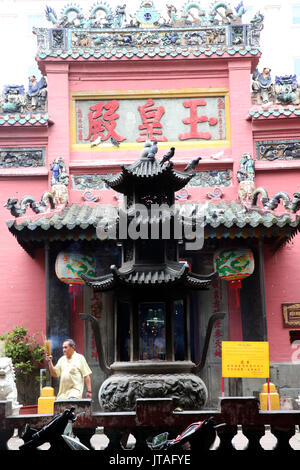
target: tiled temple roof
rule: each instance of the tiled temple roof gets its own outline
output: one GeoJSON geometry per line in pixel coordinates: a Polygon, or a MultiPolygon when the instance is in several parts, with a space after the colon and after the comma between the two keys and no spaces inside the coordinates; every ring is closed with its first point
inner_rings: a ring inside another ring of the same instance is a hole
{"type": "MultiPolygon", "coordinates": [[[[234,201],[229,203],[223,202],[218,203],[210,202],[204,203],[189,204],[194,217],[205,214],[204,225],[216,228],[222,226],[229,228],[234,227],[243,228],[247,226],[254,228],[261,226],[268,228],[275,226],[281,228],[285,226],[289,226],[293,228],[297,227],[299,223],[299,217],[288,213],[277,215],[272,211],[265,211],[262,209],[255,209],[247,210],[241,203],[234,201]]],[[[98,223],[103,217],[104,214],[103,205],[96,203],[92,205],[83,205],[74,203],[58,211],[52,211],[47,214],[41,214],[33,216],[28,215],[7,221],[8,228],[17,232],[28,230],[32,233],[40,228],[44,231],[53,228],[57,230],[66,229],[71,232],[74,228],[86,229],[89,227],[96,227],[98,223]]]]}
{"type": "Polygon", "coordinates": [[[265,106],[256,106],[251,108],[248,115],[247,120],[268,119],[277,119],[290,117],[291,118],[296,117],[300,117],[300,105],[295,106],[293,105],[285,105],[287,106],[279,105],[273,105],[269,107],[265,106]]]}
{"type": "MultiPolygon", "coordinates": [[[[293,237],[299,230],[300,217],[287,212],[278,216],[274,211],[267,211],[261,208],[246,209],[241,203],[235,201],[215,203],[210,201],[196,204],[190,206],[191,219],[204,216],[203,222],[204,228],[204,238],[277,238],[284,242],[293,237]]],[[[97,239],[96,229],[99,222],[103,219],[105,206],[96,203],[91,205],[73,204],[60,210],[52,211],[47,214],[28,215],[7,221],[7,225],[11,233],[15,235],[19,243],[28,251],[33,250],[37,243],[42,243],[46,240],[58,240],[97,239]]]]}
{"type": "Polygon", "coordinates": [[[239,46],[227,47],[226,49],[216,46],[208,46],[204,47],[195,47],[191,48],[181,47],[166,47],[162,48],[158,47],[146,47],[142,49],[136,48],[116,48],[108,49],[106,48],[98,49],[52,50],[43,51],[38,53],[38,57],[43,60],[48,58],[73,59],[105,59],[136,58],[141,58],[164,57],[168,56],[173,57],[212,57],[245,56],[248,54],[251,56],[258,56],[261,52],[259,48],[249,46],[243,47],[239,46]]]}
{"type": "Polygon", "coordinates": [[[48,114],[43,114],[39,113],[35,114],[29,113],[31,114],[15,114],[9,113],[11,114],[6,114],[0,115],[0,126],[8,126],[19,125],[23,126],[38,125],[47,125],[52,124],[48,114]]]}

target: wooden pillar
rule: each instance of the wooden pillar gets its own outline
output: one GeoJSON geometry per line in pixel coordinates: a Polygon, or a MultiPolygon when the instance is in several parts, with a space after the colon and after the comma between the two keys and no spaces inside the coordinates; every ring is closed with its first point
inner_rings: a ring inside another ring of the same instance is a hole
{"type": "Polygon", "coordinates": [[[70,325],[69,298],[68,285],[60,281],[57,277],[55,271],[55,262],[57,254],[56,250],[51,249],[51,243],[46,249],[46,299],[47,303],[46,310],[46,337],[52,340],[52,353],[55,362],[62,354],[62,342],[70,337],[70,325]]]}
{"type": "Polygon", "coordinates": [[[242,281],[242,288],[240,292],[240,298],[242,321],[243,341],[264,341],[266,336],[265,329],[265,325],[264,292],[262,292],[262,283],[261,276],[262,276],[259,253],[255,250],[253,250],[255,262],[255,269],[252,275],[242,281]]]}

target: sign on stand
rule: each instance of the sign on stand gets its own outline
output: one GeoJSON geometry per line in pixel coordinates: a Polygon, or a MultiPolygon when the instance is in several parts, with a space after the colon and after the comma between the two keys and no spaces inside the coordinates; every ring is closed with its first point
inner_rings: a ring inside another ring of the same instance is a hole
{"type": "Polygon", "coordinates": [[[270,396],[269,377],[269,342],[255,342],[233,341],[222,341],[222,396],[224,396],[224,377],[245,378],[266,378],[268,385],[268,404],[270,396]]]}

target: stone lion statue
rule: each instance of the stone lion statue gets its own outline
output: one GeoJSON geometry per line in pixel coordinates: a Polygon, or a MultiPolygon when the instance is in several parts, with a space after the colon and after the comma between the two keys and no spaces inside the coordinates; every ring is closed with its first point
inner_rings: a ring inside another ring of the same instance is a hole
{"type": "Polygon", "coordinates": [[[13,415],[19,414],[19,410],[21,406],[17,400],[17,390],[15,380],[15,374],[14,369],[11,358],[7,357],[0,357],[0,401],[12,401],[12,407],[13,415]]]}

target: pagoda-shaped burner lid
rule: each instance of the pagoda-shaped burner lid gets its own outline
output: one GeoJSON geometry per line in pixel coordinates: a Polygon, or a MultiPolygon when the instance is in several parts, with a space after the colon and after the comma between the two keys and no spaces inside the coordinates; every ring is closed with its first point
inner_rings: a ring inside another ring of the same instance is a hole
{"type": "Polygon", "coordinates": [[[169,262],[162,266],[132,266],[128,269],[120,268],[119,269],[115,266],[111,266],[111,273],[107,275],[93,278],[83,274],[81,276],[87,285],[97,291],[108,291],[118,287],[139,287],[143,285],[149,287],[170,287],[183,288],[191,290],[206,290],[210,287],[211,281],[219,275],[215,272],[209,275],[200,275],[195,273],[189,272],[189,268],[186,264],[182,266],[178,263],[173,263],[169,262]]]}
{"type": "MultiPolygon", "coordinates": [[[[98,277],[81,276],[85,283],[97,291],[107,291],[119,288],[134,288],[143,286],[149,288],[170,288],[187,290],[206,290],[217,275],[213,273],[207,276],[190,272],[187,264],[182,265],[178,258],[178,236],[176,223],[183,223],[180,217],[180,210],[174,210],[173,206],[169,207],[168,203],[173,204],[174,192],[184,187],[194,175],[194,171],[187,173],[174,170],[171,160],[175,152],[175,148],[171,148],[159,161],[156,157],[158,150],[156,140],[152,143],[148,140],[145,144],[141,157],[131,165],[123,165],[121,172],[105,179],[111,188],[125,194],[133,196],[129,206],[119,210],[111,216],[104,217],[103,229],[110,227],[118,228],[119,232],[119,237],[122,242],[122,267],[111,266],[109,274],[98,277]],[[153,207],[158,202],[165,202],[168,210],[152,212],[153,207]],[[126,226],[120,232],[119,225],[125,221],[126,226]],[[141,203],[145,205],[142,212],[141,203]]],[[[185,214],[184,222],[193,225],[193,214],[185,214]]]]}
{"type": "Polygon", "coordinates": [[[142,152],[141,158],[129,165],[121,165],[122,171],[117,174],[101,178],[111,188],[120,193],[127,194],[131,193],[134,188],[147,188],[151,187],[156,189],[159,188],[168,188],[168,191],[175,192],[183,188],[191,179],[196,173],[192,171],[187,173],[173,169],[173,164],[167,156],[175,153],[175,149],[171,148],[159,161],[156,157],[157,149],[157,141],[152,142],[146,141],[145,146],[142,152]]]}

